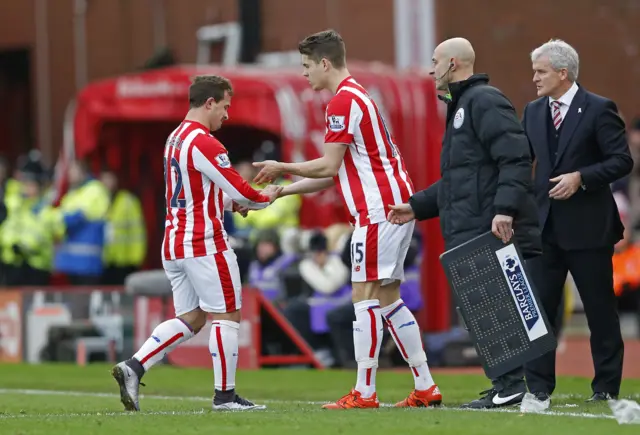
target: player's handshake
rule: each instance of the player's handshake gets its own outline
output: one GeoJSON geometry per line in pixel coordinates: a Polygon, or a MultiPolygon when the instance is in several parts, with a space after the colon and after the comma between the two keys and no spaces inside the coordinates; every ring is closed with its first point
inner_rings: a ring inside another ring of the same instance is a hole
{"type": "MultiPolygon", "coordinates": [[[[283,186],[273,185],[268,185],[263,189],[259,192],[270,198],[269,199],[271,204],[279,197],[283,189],[283,186]]],[[[238,213],[243,217],[247,217],[248,213],[252,208],[245,206],[239,204],[233,201],[232,208],[233,213],[238,213]]]]}
{"type": "Polygon", "coordinates": [[[238,213],[243,217],[247,217],[248,213],[250,209],[248,207],[237,204],[239,203],[233,202],[232,209],[233,212],[238,213]]]}
{"type": "Polygon", "coordinates": [[[262,194],[270,198],[270,203],[273,203],[280,195],[284,187],[283,186],[275,185],[269,185],[262,189],[261,192],[262,194]]]}

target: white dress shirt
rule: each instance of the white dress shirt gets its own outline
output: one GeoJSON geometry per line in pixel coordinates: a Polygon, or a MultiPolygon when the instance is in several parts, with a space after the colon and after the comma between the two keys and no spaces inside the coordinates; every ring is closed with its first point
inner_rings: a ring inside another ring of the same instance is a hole
{"type": "MultiPolygon", "coordinates": [[[[568,91],[557,100],[562,103],[560,106],[560,111],[562,120],[564,120],[569,110],[571,104],[579,88],[578,85],[574,82],[571,87],[567,90],[568,91]]],[[[551,112],[553,118],[553,101],[557,101],[551,97],[549,97],[549,102],[548,102],[551,112]]]]}

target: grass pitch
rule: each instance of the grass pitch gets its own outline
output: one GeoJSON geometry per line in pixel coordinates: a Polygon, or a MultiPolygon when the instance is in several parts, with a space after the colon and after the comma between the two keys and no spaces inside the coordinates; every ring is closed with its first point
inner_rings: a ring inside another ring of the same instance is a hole
{"type": "MultiPolygon", "coordinates": [[[[342,371],[268,370],[241,372],[237,375],[238,392],[245,397],[268,406],[266,411],[224,413],[211,411],[213,375],[207,370],[155,367],[144,377],[145,387],[141,387],[141,413],[125,413],[119,401],[118,388],[109,373],[110,366],[98,364],[85,367],[69,365],[0,365],[0,435],[48,434],[177,434],[181,435],[210,433],[242,435],[247,434],[307,435],[318,434],[434,434],[438,435],[471,434],[511,435],[542,434],[640,434],[640,425],[617,425],[607,404],[587,405],[584,401],[590,394],[589,379],[560,377],[551,412],[545,415],[520,414],[518,407],[499,411],[468,411],[455,408],[462,403],[473,399],[490,384],[483,376],[434,374],[444,397],[442,407],[431,409],[396,409],[386,406],[376,410],[325,411],[319,408],[322,403],[334,400],[347,393],[355,381],[355,373],[342,371]]],[[[377,387],[380,401],[387,405],[403,399],[413,387],[413,379],[408,372],[379,372],[377,378],[377,387]]],[[[621,396],[640,400],[640,380],[624,380],[621,396]]]]}

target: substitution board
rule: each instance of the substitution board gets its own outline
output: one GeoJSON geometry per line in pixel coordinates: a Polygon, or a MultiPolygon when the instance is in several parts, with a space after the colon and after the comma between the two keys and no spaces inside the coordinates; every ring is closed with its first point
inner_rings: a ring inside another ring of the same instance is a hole
{"type": "Polygon", "coordinates": [[[505,244],[489,232],[442,254],[440,260],[456,299],[457,308],[481,358],[485,372],[489,378],[496,378],[554,349],[557,345],[557,341],[553,334],[545,314],[537,298],[533,282],[527,277],[525,263],[520,252],[514,243],[505,244]]]}

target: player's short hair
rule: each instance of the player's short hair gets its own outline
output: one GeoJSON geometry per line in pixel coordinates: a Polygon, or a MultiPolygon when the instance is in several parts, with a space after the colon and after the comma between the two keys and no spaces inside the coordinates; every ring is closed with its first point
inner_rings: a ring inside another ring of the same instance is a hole
{"type": "Polygon", "coordinates": [[[231,97],[233,94],[233,89],[230,81],[224,77],[213,75],[195,76],[189,89],[189,100],[190,108],[197,108],[203,106],[209,98],[213,98],[217,102],[224,99],[226,91],[231,97]]]}
{"type": "Polygon", "coordinates": [[[344,68],[346,64],[346,50],[344,42],[339,33],[334,30],[330,29],[310,35],[299,43],[298,48],[301,55],[306,55],[318,64],[323,57],[331,62],[334,67],[339,68],[344,68]]]}

